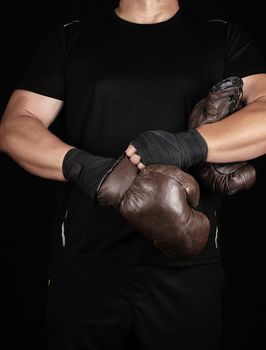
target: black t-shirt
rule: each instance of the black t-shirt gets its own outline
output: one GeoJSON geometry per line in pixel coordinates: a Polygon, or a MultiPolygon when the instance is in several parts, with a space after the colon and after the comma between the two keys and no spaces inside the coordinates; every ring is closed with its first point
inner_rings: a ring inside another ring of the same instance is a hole
{"type": "MultiPolygon", "coordinates": [[[[196,102],[206,95],[209,89],[218,79],[234,75],[242,77],[253,74],[266,72],[264,61],[255,43],[237,26],[221,21],[203,19],[180,10],[170,19],[156,24],[138,24],[125,21],[112,12],[92,24],[84,20],[57,27],[43,40],[22,79],[17,87],[65,101],[62,115],[65,133],[62,141],[99,156],[110,157],[119,157],[131,141],[143,131],[157,129],[176,132],[186,129],[188,116],[196,102]],[[217,39],[209,40],[214,35],[217,30],[217,39]]],[[[202,189],[199,209],[208,215],[211,223],[211,232],[206,249],[198,256],[188,261],[179,261],[165,256],[144,237],[125,221],[116,209],[109,207],[102,207],[91,202],[86,195],[69,183],[62,183],[58,206],[58,219],[55,224],[54,255],[55,259],[67,259],[91,262],[128,263],[150,263],[172,265],[185,265],[211,263],[219,260],[219,250],[217,246],[217,231],[216,214],[219,204],[219,197],[208,193],[202,189]]]]}

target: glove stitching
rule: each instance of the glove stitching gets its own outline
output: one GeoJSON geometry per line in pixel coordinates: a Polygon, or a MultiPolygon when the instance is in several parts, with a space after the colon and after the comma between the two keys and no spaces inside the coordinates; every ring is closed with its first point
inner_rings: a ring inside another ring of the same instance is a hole
{"type": "Polygon", "coordinates": [[[146,170],[147,172],[159,174],[165,177],[169,178],[169,177],[176,181],[184,190],[186,193],[186,197],[188,193],[188,192],[186,187],[177,179],[176,178],[169,174],[163,174],[163,173],[151,170],[146,170]]]}

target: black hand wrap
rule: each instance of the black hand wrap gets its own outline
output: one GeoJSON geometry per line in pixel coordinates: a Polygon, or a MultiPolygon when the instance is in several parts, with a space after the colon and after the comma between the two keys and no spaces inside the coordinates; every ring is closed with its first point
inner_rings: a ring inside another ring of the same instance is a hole
{"type": "Polygon", "coordinates": [[[163,164],[174,165],[182,169],[187,169],[193,165],[197,164],[202,161],[206,160],[208,150],[206,141],[204,139],[196,129],[192,129],[188,131],[176,133],[175,134],[160,130],[147,131],[143,133],[130,143],[136,148],[141,158],[141,162],[145,165],[152,164],[163,164]]]}
{"type": "Polygon", "coordinates": [[[103,180],[111,170],[114,165],[117,161],[116,159],[97,156],[91,154],[85,151],[75,148],[71,148],[66,154],[63,160],[62,169],[65,179],[73,183],[92,199],[95,199],[97,189],[103,180]]]}

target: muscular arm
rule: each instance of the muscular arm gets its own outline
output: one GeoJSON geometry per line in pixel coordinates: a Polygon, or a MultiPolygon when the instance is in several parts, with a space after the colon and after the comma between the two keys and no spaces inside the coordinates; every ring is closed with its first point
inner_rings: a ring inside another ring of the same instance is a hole
{"type": "MultiPolygon", "coordinates": [[[[203,125],[198,128],[198,130],[205,140],[208,146],[208,150],[207,161],[215,163],[225,163],[253,159],[266,153],[266,74],[258,74],[243,78],[244,85],[243,90],[245,107],[237,112],[218,122],[203,125]]],[[[141,162],[140,156],[136,154],[136,150],[133,145],[129,145],[126,152],[133,164],[137,165],[141,170],[144,166],[141,162]]]]}
{"type": "Polygon", "coordinates": [[[48,130],[49,126],[57,116],[63,105],[62,101],[34,93],[22,90],[16,90],[12,95],[9,101],[0,124],[0,151],[5,152],[16,161],[19,165],[32,174],[42,177],[55,180],[65,181],[62,171],[62,162],[65,154],[72,146],[66,144],[48,130]]]}
{"type": "Polygon", "coordinates": [[[247,160],[255,158],[266,153],[266,74],[259,74],[244,78],[244,97],[245,107],[219,122],[204,125],[199,127],[198,130],[207,142],[208,146],[208,154],[207,161],[211,162],[222,163],[247,160]]]}

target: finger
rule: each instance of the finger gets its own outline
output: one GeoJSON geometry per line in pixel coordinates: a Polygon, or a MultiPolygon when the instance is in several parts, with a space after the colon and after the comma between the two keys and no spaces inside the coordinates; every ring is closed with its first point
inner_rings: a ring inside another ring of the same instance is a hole
{"type": "Polygon", "coordinates": [[[145,166],[143,163],[139,162],[137,166],[138,168],[138,169],[142,170],[146,167],[145,166]]]}
{"type": "Polygon", "coordinates": [[[139,155],[135,154],[134,154],[130,157],[130,161],[135,165],[138,165],[140,163],[141,157],[139,155]]]}
{"type": "Polygon", "coordinates": [[[127,148],[125,152],[128,157],[130,157],[134,154],[135,154],[137,150],[136,149],[133,145],[130,144],[127,148]]]}

